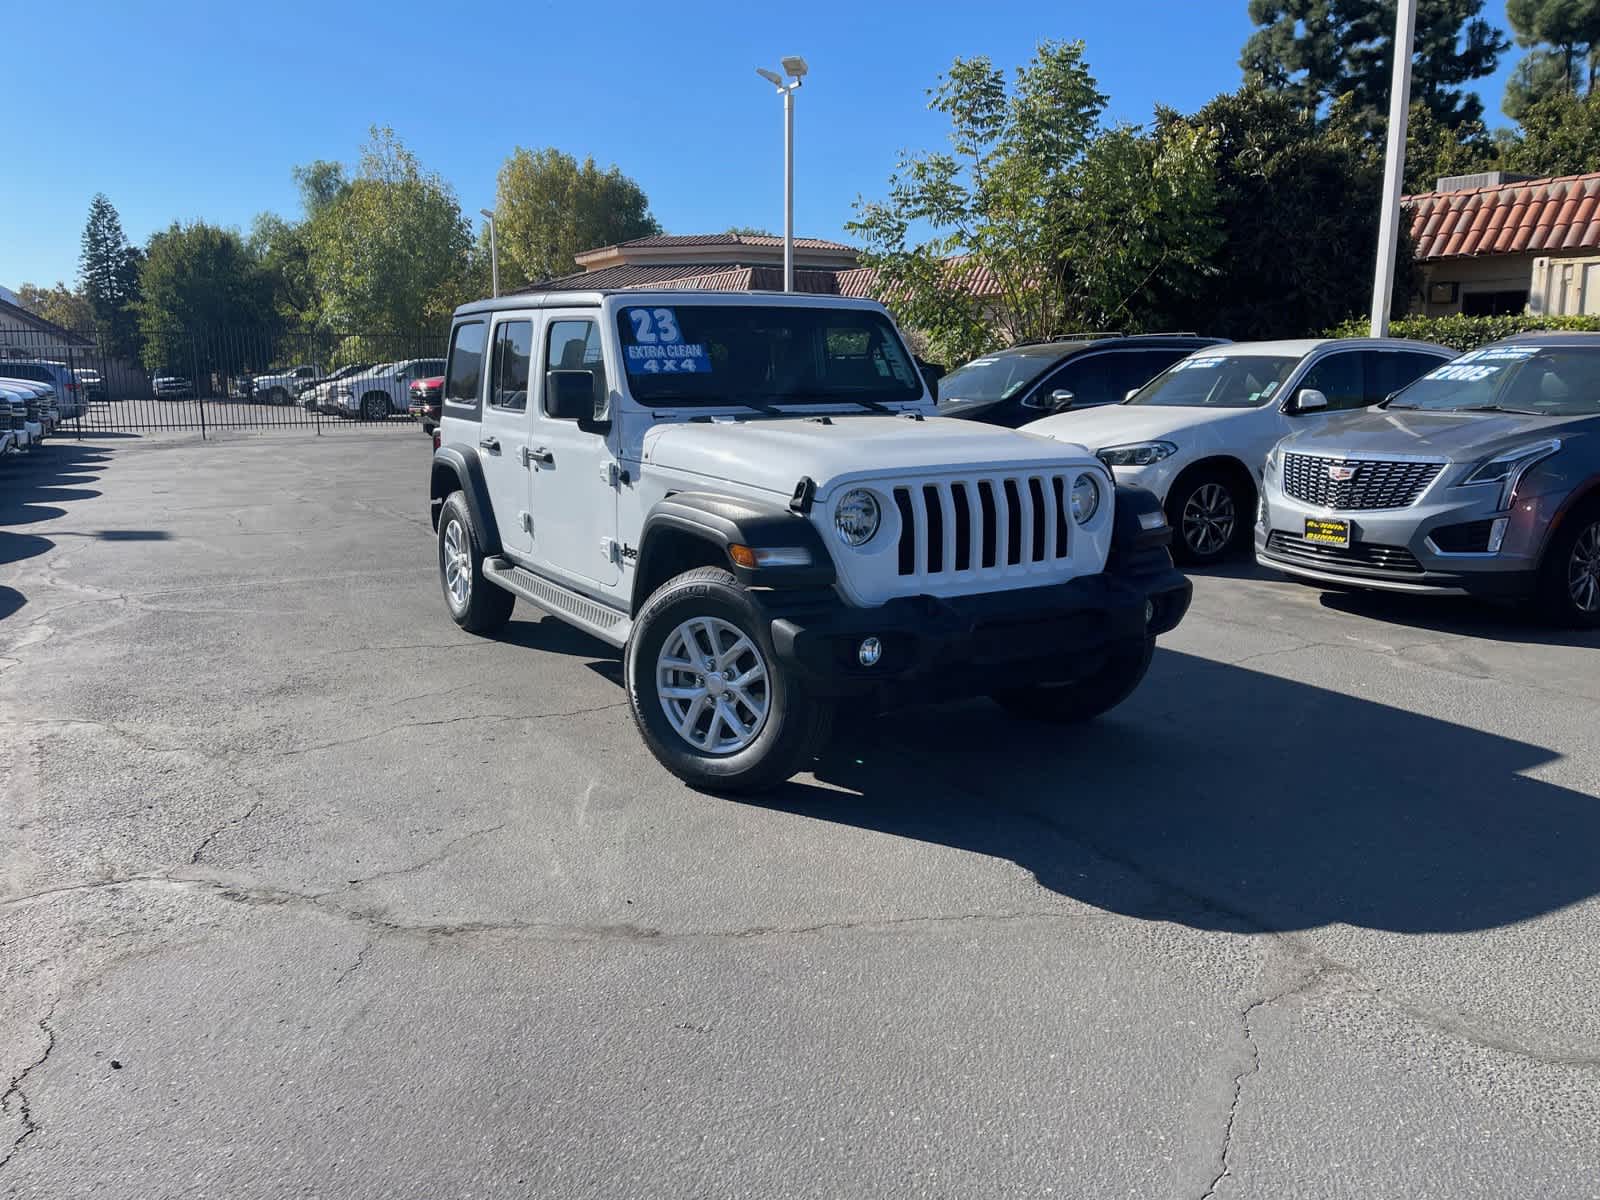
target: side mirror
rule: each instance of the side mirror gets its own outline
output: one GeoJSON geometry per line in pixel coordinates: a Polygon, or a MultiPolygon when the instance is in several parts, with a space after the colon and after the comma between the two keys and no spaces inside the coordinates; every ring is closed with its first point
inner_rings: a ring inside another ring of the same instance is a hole
{"type": "Polygon", "coordinates": [[[1328,400],[1325,394],[1319,390],[1309,388],[1300,390],[1297,397],[1296,406],[1296,412],[1305,412],[1324,409],[1328,408],[1328,400]]]}
{"type": "Polygon", "coordinates": [[[1072,391],[1058,388],[1050,393],[1050,412],[1060,412],[1070,409],[1076,397],[1072,391]]]}
{"type": "Polygon", "coordinates": [[[557,369],[546,372],[544,408],[546,415],[555,419],[579,421],[593,420],[595,416],[595,376],[592,370],[557,369]]]}

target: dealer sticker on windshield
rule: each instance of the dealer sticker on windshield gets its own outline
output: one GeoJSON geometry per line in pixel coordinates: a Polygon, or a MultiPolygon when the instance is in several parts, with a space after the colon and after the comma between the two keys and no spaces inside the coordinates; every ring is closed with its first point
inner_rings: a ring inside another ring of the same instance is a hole
{"type": "Polygon", "coordinates": [[[1194,358],[1181,360],[1173,365],[1170,369],[1174,372],[1188,370],[1219,368],[1226,360],[1218,356],[1209,358],[1194,358]]]}
{"type": "Polygon", "coordinates": [[[628,373],[634,375],[697,373],[710,373],[712,369],[711,359],[704,344],[684,342],[674,309],[658,307],[654,308],[630,308],[623,311],[633,326],[634,344],[624,345],[625,366],[628,373]]]}

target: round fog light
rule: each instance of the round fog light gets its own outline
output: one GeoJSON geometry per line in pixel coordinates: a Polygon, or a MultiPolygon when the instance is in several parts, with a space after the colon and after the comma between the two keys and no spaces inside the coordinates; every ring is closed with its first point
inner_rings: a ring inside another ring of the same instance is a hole
{"type": "Polygon", "coordinates": [[[858,659],[861,665],[868,667],[874,666],[881,659],[882,645],[879,639],[875,637],[868,637],[861,642],[858,649],[858,659]]]}

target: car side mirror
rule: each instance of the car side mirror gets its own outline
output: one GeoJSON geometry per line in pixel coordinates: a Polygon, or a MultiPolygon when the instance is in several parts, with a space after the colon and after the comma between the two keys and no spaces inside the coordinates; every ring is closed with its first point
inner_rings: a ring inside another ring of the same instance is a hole
{"type": "Polygon", "coordinates": [[[557,369],[547,371],[544,406],[545,414],[553,419],[580,421],[589,421],[595,419],[595,376],[592,370],[557,369]]]}
{"type": "Polygon", "coordinates": [[[1061,412],[1070,409],[1076,397],[1072,391],[1064,389],[1058,389],[1050,392],[1050,412],[1061,412]]]}
{"type": "Polygon", "coordinates": [[[1328,408],[1328,400],[1325,394],[1317,389],[1307,388],[1300,391],[1297,396],[1296,407],[1296,412],[1305,412],[1324,409],[1328,408]]]}

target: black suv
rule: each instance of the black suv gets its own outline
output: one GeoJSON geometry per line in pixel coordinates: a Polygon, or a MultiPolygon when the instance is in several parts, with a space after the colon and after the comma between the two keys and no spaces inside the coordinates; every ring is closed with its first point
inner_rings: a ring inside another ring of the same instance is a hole
{"type": "Polygon", "coordinates": [[[1187,334],[1099,335],[1015,345],[983,355],[944,376],[937,385],[939,415],[1016,428],[1056,411],[1121,402],[1126,395],[1193,351],[1227,340],[1187,334]]]}

